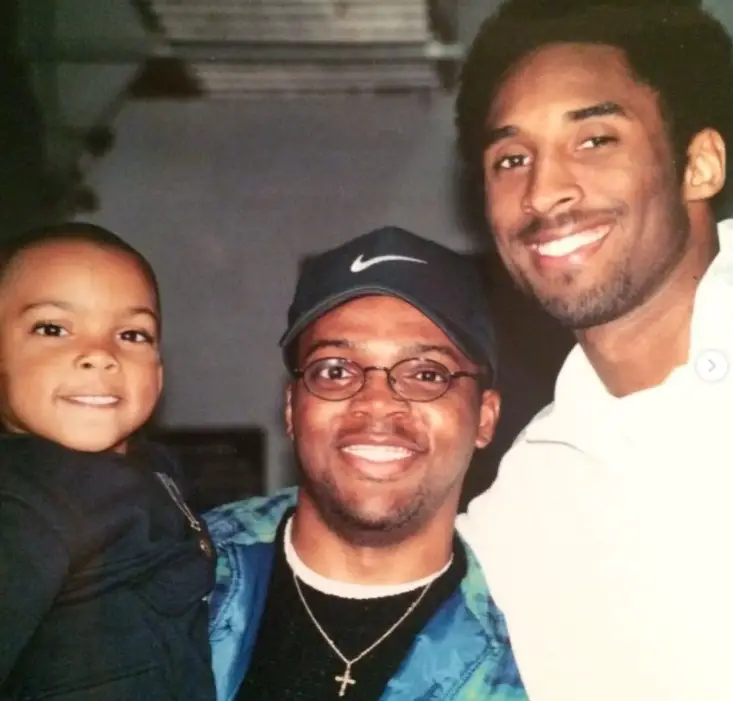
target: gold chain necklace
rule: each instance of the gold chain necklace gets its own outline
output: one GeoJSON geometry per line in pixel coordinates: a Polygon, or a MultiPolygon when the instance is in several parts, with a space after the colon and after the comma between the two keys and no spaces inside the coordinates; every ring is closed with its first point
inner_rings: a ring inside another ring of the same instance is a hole
{"type": "Polygon", "coordinates": [[[400,625],[415,609],[423,599],[435,579],[427,584],[419,595],[402,616],[377,640],[352,659],[348,659],[339,649],[320,624],[310,608],[302,591],[297,575],[293,571],[293,577],[297,592],[305,609],[313,623],[321,635],[331,648],[345,664],[345,669],[342,675],[338,675],[333,679],[340,684],[339,694],[342,698],[350,685],[355,685],[356,681],[351,675],[352,666],[372,651],[392,634],[400,625]]]}

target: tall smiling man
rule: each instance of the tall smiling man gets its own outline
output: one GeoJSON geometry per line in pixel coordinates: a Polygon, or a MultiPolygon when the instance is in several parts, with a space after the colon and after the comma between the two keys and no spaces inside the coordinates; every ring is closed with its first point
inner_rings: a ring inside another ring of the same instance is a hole
{"type": "Polygon", "coordinates": [[[457,105],[457,119],[464,155],[483,179],[487,215],[498,251],[516,283],[578,338],[557,379],[554,401],[527,426],[501,464],[496,485],[473,502],[460,528],[477,552],[508,625],[520,672],[532,701],[729,701],[733,696],[733,562],[729,556],[733,531],[733,447],[730,428],[733,396],[733,224],[715,221],[729,168],[726,146],[733,143],[733,73],[730,38],[721,25],[693,2],[610,3],[509,0],[483,25],[467,58],[457,105]]]}

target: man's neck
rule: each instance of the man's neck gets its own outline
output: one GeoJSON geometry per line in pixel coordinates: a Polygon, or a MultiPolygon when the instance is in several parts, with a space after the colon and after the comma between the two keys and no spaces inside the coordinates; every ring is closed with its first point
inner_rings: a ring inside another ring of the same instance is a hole
{"type": "Polygon", "coordinates": [[[333,531],[310,503],[301,499],[297,506],[292,525],[292,544],[298,556],[307,567],[321,576],[339,582],[370,585],[392,585],[416,581],[436,573],[449,562],[452,552],[455,512],[451,520],[437,517],[421,530],[400,541],[385,545],[357,545],[333,531]]]}
{"type": "Polygon", "coordinates": [[[620,397],[658,385],[664,381],[675,368],[687,362],[689,353],[692,315],[698,285],[718,251],[717,238],[713,237],[713,244],[709,247],[695,246],[686,255],[662,287],[643,304],[625,316],[608,324],[578,332],[576,336],[589,361],[611,394],[620,397]]]}

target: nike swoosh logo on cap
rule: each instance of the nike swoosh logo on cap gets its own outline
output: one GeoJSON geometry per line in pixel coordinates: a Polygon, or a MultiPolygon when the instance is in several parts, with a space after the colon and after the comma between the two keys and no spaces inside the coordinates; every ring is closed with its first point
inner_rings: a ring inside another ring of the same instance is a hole
{"type": "Polygon", "coordinates": [[[356,273],[363,271],[374,265],[391,261],[400,261],[427,264],[427,261],[409,257],[397,255],[386,255],[378,256],[365,260],[363,254],[355,259],[351,265],[350,270],[351,272],[356,273]]]}

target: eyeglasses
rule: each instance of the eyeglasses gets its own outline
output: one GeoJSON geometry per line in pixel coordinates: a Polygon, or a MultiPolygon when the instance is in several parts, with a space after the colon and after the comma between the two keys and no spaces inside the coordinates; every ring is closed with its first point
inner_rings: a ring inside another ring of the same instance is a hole
{"type": "Polygon", "coordinates": [[[338,357],[329,357],[315,360],[303,369],[293,370],[294,377],[302,380],[307,390],[316,397],[329,401],[343,401],[351,398],[360,392],[366,383],[368,373],[374,371],[386,372],[389,385],[393,392],[403,399],[415,402],[431,402],[443,396],[450,388],[454,380],[464,377],[477,379],[486,377],[483,373],[474,373],[462,371],[453,372],[437,361],[415,358],[403,360],[390,367],[374,366],[364,367],[353,361],[338,357]]]}

